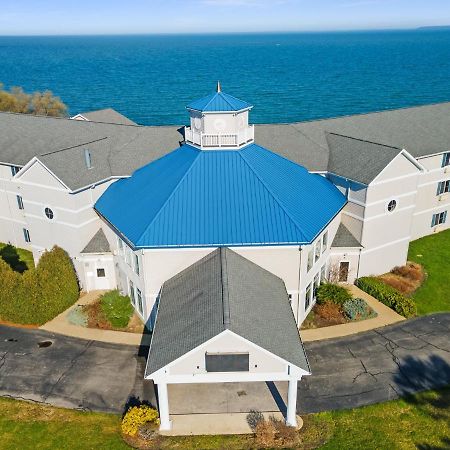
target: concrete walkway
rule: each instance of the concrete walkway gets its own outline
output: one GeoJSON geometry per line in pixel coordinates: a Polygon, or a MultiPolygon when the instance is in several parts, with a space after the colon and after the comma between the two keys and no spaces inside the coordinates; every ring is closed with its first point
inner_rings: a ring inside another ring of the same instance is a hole
{"type": "MultiPolygon", "coordinates": [[[[172,429],[168,431],[159,432],[163,435],[174,436],[197,435],[212,435],[249,434],[254,433],[247,421],[248,413],[229,413],[227,414],[203,414],[171,415],[172,429]]],[[[271,416],[280,421],[284,421],[283,415],[279,412],[263,413],[264,419],[269,420],[271,416]]],[[[303,425],[303,420],[297,415],[297,429],[301,429],[303,425]]]]}
{"type": "Polygon", "coordinates": [[[303,342],[309,342],[347,336],[397,323],[405,320],[405,318],[380,302],[354,285],[347,286],[354,298],[362,298],[378,315],[376,318],[355,322],[314,329],[302,330],[300,332],[303,342]]]}
{"type": "Polygon", "coordinates": [[[53,319],[39,328],[52,333],[57,333],[76,338],[104,342],[137,346],[142,345],[149,345],[150,339],[149,335],[143,335],[139,333],[132,333],[117,331],[88,328],[71,324],[67,317],[71,310],[79,306],[92,303],[98,299],[105,291],[92,291],[80,297],[76,304],[69,308],[53,319]]]}

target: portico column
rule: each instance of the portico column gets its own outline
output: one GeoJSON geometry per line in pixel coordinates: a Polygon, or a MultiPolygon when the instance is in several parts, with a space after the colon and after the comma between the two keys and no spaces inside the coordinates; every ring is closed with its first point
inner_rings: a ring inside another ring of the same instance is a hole
{"type": "Polygon", "coordinates": [[[171,430],[171,425],[169,413],[168,391],[166,383],[157,383],[158,395],[159,410],[160,422],[160,430],[171,430]]]}
{"type": "Polygon", "coordinates": [[[298,379],[290,379],[288,386],[288,399],[287,406],[286,425],[294,427],[297,427],[296,409],[297,399],[297,387],[298,379]]]}

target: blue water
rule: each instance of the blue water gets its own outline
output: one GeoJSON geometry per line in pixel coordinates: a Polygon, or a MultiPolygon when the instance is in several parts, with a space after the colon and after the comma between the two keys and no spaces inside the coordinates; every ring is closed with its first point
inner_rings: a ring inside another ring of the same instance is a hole
{"type": "Polygon", "coordinates": [[[220,79],[226,92],[253,103],[252,122],[259,123],[297,121],[437,102],[450,100],[450,30],[413,31],[248,35],[183,36],[31,37],[0,37],[0,80],[5,86],[18,85],[29,91],[49,89],[62,98],[72,113],[108,107],[112,107],[139,123],[148,125],[183,124],[188,119],[184,106],[190,101],[214,91],[216,80],[220,79]]]}

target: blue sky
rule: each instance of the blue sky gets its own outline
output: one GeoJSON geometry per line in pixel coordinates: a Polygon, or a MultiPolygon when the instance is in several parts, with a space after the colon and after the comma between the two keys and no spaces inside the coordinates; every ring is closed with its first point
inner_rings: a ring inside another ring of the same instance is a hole
{"type": "Polygon", "coordinates": [[[0,35],[69,34],[118,34],[141,33],[198,33],[211,32],[306,31],[394,28],[412,28],[422,26],[445,25],[450,24],[450,0],[73,0],[0,0],[0,35]]]}

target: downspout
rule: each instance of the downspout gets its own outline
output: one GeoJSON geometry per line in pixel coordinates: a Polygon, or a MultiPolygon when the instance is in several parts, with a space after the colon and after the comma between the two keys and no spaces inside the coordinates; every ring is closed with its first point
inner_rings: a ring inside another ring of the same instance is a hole
{"type": "Polygon", "coordinates": [[[299,259],[298,278],[298,292],[297,311],[297,327],[299,327],[299,322],[300,302],[300,295],[301,275],[301,259],[302,246],[299,246],[299,259]]]}

